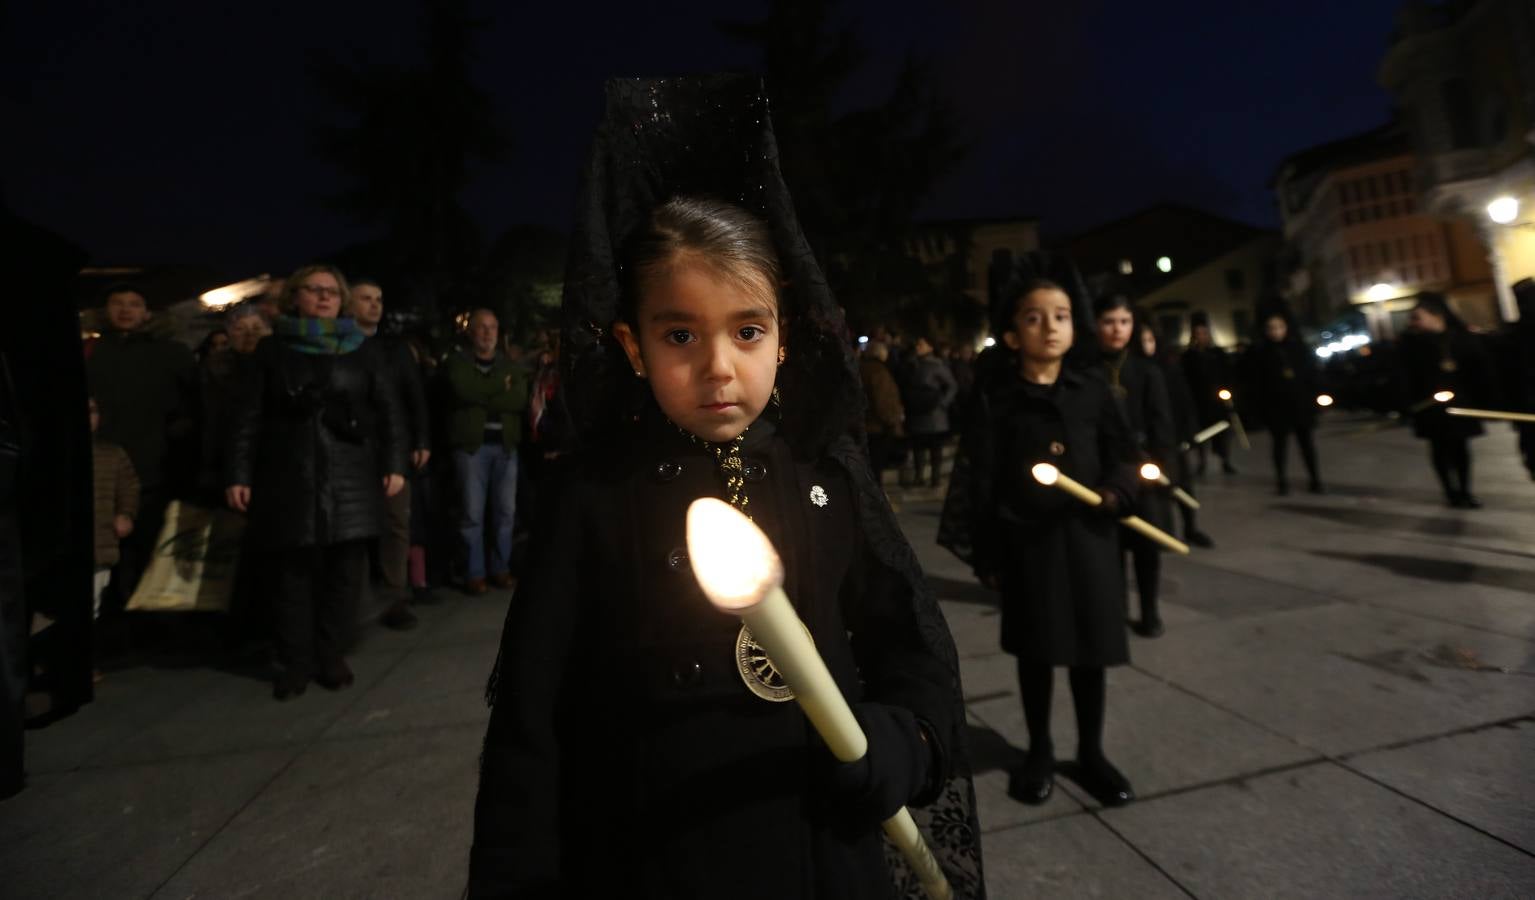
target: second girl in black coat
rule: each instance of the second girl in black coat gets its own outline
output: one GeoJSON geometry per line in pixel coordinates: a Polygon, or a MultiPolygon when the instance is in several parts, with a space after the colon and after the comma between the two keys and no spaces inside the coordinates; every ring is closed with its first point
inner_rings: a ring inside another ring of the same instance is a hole
{"type": "Polygon", "coordinates": [[[1287,464],[1289,439],[1293,434],[1309,476],[1309,488],[1312,493],[1321,493],[1323,489],[1313,435],[1318,413],[1318,388],[1313,352],[1294,336],[1288,317],[1276,309],[1264,319],[1264,338],[1251,350],[1251,373],[1258,406],[1270,432],[1277,493],[1282,496],[1288,494],[1287,464]]]}

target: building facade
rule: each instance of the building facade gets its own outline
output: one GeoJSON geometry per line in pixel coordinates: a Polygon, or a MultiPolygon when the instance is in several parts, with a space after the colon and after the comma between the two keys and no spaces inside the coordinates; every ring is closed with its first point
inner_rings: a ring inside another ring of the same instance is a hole
{"type": "Polygon", "coordinates": [[[1417,183],[1418,166],[1405,130],[1394,123],[1294,154],[1282,162],[1272,181],[1293,266],[1285,292],[1293,306],[1311,308],[1319,321],[1334,318],[1340,311],[1355,308],[1363,313],[1374,338],[1389,338],[1400,332],[1415,295],[1424,290],[1444,291],[1470,322],[1489,327],[1497,322],[1491,267],[1473,226],[1462,218],[1432,213],[1421,199],[1417,183]]]}
{"type": "Polygon", "coordinates": [[[1509,285],[1522,278],[1535,277],[1535,4],[1527,0],[1455,0],[1431,5],[1420,0],[1402,9],[1391,45],[1380,66],[1379,79],[1396,100],[1416,159],[1415,174],[1423,205],[1433,213],[1453,217],[1469,225],[1486,252],[1496,307],[1504,321],[1518,317],[1509,285]]]}
{"type": "Polygon", "coordinates": [[[988,275],[994,262],[1003,261],[1010,263],[1015,257],[1039,250],[1039,220],[1031,218],[1000,218],[934,221],[918,225],[908,247],[908,253],[922,263],[932,280],[948,289],[956,289],[984,307],[988,302],[988,275]]]}

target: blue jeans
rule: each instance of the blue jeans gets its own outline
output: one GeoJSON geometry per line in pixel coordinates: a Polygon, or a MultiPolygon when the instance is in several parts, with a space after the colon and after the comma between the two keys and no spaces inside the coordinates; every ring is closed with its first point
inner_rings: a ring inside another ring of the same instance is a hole
{"type": "Polygon", "coordinates": [[[456,450],[453,455],[464,504],[460,527],[460,534],[467,553],[467,578],[484,579],[488,575],[503,575],[508,573],[514,522],[518,473],[517,451],[509,451],[499,444],[485,444],[472,454],[456,450]],[[487,502],[491,504],[494,545],[487,550],[484,545],[485,524],[484,519],[487,502]]]}

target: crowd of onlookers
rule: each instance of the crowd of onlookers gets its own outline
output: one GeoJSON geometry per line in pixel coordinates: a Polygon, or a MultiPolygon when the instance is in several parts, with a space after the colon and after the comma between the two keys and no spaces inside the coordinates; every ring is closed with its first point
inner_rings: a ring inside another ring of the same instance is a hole
{"type": "Polygon", "coordinates": [[[476,308],[463,317],[455,345],[435,348],[428,337],[388,333],[384,287],[372,279],[348,279],[336,268],[317,264],[294,272],[277,293],[233,305],[195,350],[153,329],[150,299],[136,285],[120,284],[106,291],[99,329],[85,344],[95,462],[98,658],[111,659],[144,643],[141,623],[127,613],[149,566],[173,553],[165,527],[167,509],[225,507],[243,515],[244,530],[226,604],[234,639],[272,640],[280,670],[273,690],[280,700],[300,694],[311,681],[336,690],[352,683],[344,655],[355,621],[374,612],[389,629],[411,629],[419,621],[413,607],[439,599],[434,589],[451,584],[472,595],[512,587],[519,496],[528,499],[539,472],[562,457],[570,431],[559,395],[558,334],[541,331],[526,349],[501,332],[496,311],[476,308]]]}

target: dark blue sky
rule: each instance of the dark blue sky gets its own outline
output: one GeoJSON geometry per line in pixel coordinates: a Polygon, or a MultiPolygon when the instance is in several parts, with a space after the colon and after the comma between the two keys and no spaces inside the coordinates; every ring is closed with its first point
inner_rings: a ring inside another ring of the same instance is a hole
{"type": "MultiPolygon", "coordinates": [[[[1075,4],[989,0],[912,4],[897,17],[875,0],[843,0],[839,15],[854,24],[871,57],[848,90],[850,103],[882,92],[908,47],[931,58],[942,89],[961,111],[973,154],[936,192],[927,211],[935,217],[1038,215],[1048,232],[1076,231],[1161,199],[1178,200],[1259,224],[1275,221],[1265,181],[1284,154],[1381,123],[1390,103],[1373,78],[1401,0],[1141,3],[1128,0],[1088,0],[1075,4]]],[[[98,263],[208,262],[236,276],[288,267],[366,236],[317,200],[338,175],[311,154],[309,132],[328,113],[310,88],[304,64],[322,54],[357,62],[409,62],[415,54],[417,5],[409,0],[321,3],[281,0],[239,5],[68,1],[11,5],[4,26],[0,115],[8,133],[0,145],[0,189],[12,210],[80,242],[98,263]]],[[[515,4],[478,2],[492,23],[477,47],[476,71],[517,145],[508,163],[482,171],[465,199],[491,235],[517,221],[566,226],[605,78],[750,67],[749,51],[720,36],[712,24],[725,4],[679,0],[615,4],[608,14],[589,3],[515,4]]],[[[737,4],[740,19],[755,17],[765,2],[737,4]]]]}

